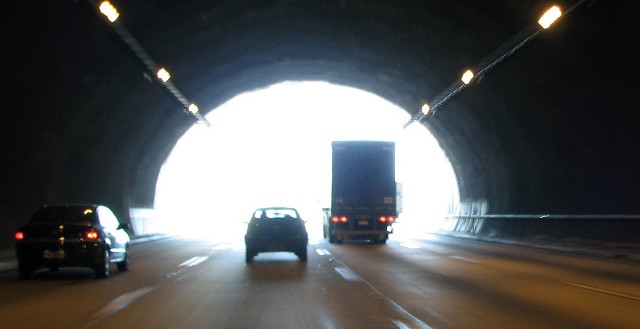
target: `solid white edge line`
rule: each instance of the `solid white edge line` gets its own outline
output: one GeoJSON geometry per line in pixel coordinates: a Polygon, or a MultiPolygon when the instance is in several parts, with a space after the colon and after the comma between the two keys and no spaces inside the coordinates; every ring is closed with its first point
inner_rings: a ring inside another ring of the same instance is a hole
{"type": "MultiPolygon", "coordinates": [[[[362,282],[368,286],[373,292],[380,296],[393,308],[399,313],[403,315],[414,322],[419,328],[424,329],[434,329],[428,325],[420,319],[415,316],[405,309],[400,305],[385,295],[368,282],[361,277],[349,268],[343,263],[338,260],[337,261],[344,266],[342,267],[337,267],[333,269],[340,274],[344,279],[350,281],[354,281],[352,280],[348,279],[352,277],[362,282]]],[[[391,320],[397,325],[399,324],[395,321],[391,320]]],[[[403,325],[405,323],[399,322],[403,325]]]]}
{"type": "Polygon", "coordinates": [[[392,322],[400,329],[409,329],[411,328],[402,322],[403,321],[397,320],[393,320],[392,322]]]}
{"type": "Polygon", "coordinates": [[[568,282],[564,282],[564,284],[575,287],[593,291],[602,293],[615,296],[629,299],[637,301],[640,301],[640,297],[626,294],[613,291],[594,287],[578,284],[568,282]]]}

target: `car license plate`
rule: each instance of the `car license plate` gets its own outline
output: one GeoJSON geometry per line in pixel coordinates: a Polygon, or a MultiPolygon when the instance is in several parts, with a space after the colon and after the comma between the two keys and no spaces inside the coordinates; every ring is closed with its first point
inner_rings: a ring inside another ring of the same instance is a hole
{"type": "Polygon", "coordinates": [[[360,220],[358,223],[358,225],[369,225],[369,221],[367,220],[360,220]]]}
{"type": "Polygon", "coordinates": [[[64,250],[59,250],[55,251],[45,250],[43,256],[46,259],[60,259],[64,258],[65,255],[64,250]]]}

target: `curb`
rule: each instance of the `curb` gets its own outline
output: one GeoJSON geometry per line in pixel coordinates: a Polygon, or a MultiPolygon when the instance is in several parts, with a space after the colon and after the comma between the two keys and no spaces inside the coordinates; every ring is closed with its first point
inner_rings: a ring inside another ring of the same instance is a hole
{"type": "Polygon", "coordinates": [[[0,272],[8,271],[13,270],[17,268],[17,261],[15,258],[15,251],[12,249],[6,249],[8,250],[4,250],[0,251],[0,272]]]}
{"type": "Polygon", "coordinates": [[[517,240],[483,237],[476,236],[464,233],[442,231],[434,234],[455,238],[465,239],[525,247],[542,250],[546,250],[594,257],[635,261],[640,261],[640,245],[636,244],[623,244],[599,243],[591,241],[569,240],[561,241],[541,238],[529,240],[517,240]]]}

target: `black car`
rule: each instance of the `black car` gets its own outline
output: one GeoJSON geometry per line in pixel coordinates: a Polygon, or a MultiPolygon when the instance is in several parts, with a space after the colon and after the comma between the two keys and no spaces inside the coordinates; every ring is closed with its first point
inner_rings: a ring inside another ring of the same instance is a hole
{"type": "Polygon", "coordinates": [[[269,208],[260,208],[255,211],[248,225],[247,232],[245,236],[246,254],[246,262],[252,262],[254,257],[259,253],[264,252],[292,252],[296,254],[302,262],[307,262],[307,254],[308,236],[304,222],[295,208],[285,207],[271,207],[269,208]]]}
{"type": "Polygon", "coordinates": [[[48,268],[52,271],[56,271],[62,267],[88,267],[94,269],[98,278],[104,278],[110,276],[110,263],[116,263],[118,271],[127,271],[129,267],[129,247],[130,239],[128,234],[125,230],[128,226],[121,225],[115,215],[108,207],[100,205],[49,205],[41,208],[33,214],[28,223],[21,227],[15,235],[19,274],[20,278],[29,278],[35,270],[42,268],[48,268]]]}

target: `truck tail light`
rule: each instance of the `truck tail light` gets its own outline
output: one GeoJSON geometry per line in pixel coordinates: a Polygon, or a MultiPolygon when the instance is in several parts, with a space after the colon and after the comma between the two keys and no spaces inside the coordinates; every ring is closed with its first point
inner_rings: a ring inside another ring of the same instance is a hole
{"type": "Polygon", "coordinates": [[[379,219],[380,222],[385,223],[393,223],[395,219],[393,216],[381,216],[379,219]]]}
{"type": "Polygon", "coordinates": [[[348,219],[346,216],[334,216],[331,218],[332,222],[336,223],[340,222],[345,223],[349,220],[348,219]]]}
{"type": "Polygon", "coordinates": [[[15,233],[15,240],[20,241],[24,240],[25,236],[25,234],[23,232],[19,231],[15,233]]]}
{"type": "Polygon", "coordinates": [[[86,231],[84,235],[87,241],[97,241],[100,235],[98,231],[92,228],[87,231],[86,231]]]}

